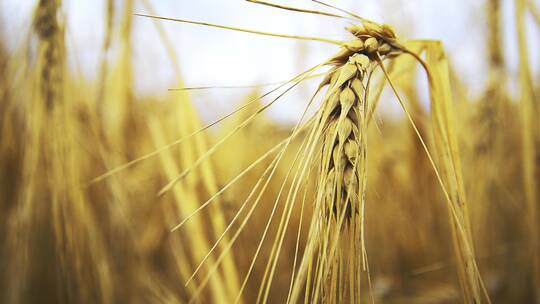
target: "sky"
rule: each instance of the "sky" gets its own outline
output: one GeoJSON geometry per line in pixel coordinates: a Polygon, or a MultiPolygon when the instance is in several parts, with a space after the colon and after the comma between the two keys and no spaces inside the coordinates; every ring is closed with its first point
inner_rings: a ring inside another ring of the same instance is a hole
{"type": "MultiPolygon", "coordinates": [[[[251,85],[283,81],[319,63],[337,51],[335,46],[321,43],[260,36],[186,24],[162,21],[162,23],[179,59],[183,80],[187,86],[251,85]]],[[[373,20],[391,24],[396,28],[399,36],[408,39],[437,39],[443,41],[455,70],[469,86],[473,96],[481,94],[486,78],[486,63],[483,56],[485,44],[484,0],[367,0],[359,1],[335,0],[330,2],[373,20]]],[[[239,0],[155,0],[150,1],[157,15],[200,21],[272,32],[342,39],[349,37],[344,28],[349,22],[333,18],[285,11],[239,0]]],[[[91,79],[96,77],[104,30],[105,1],[64,0],[64,9],[68,26],[67,39],[72,56],[70,60],[72,67],[91,79]]],[[[133,34],[134,47],[135,89],[141,95],[169,94],[168,89],[177,86],[172,66],[152,20],[135,16],[133,34]]],[[[29,26],[35,1],[27,0],[2,0],[0,4],[3,35],[8,38],[8,44],[13,50],[22,41],[29,26]]],[[[249,92],[245,89],[217,89],[193,93],[193,98],[202,100],[216,111],[228,110],[249,92]]],[[[517,75],[517,43],[515,35],[513,0],[503,0],[504,31],[505,51],[511,75],[517,75]]],[[[305,86],[300,87],[284,101],[273,109],[273,115],[284,120],[295,120],[304,105],[297,100],[304,100],[317,85],[315,80],[305,86]]],[[[273,1],[277,3],[298,7],[321,10],[326,9],[308,0],[298,1],[273,1]]],[[[530,50],[539,50],[539,31],[531,30],[529,34],[530,50]]],[[[149,13],[142,1],[136,1],[135,13],[149,13]]],[[[532,68],[538,70],[540,57],[531,51],[532,68]]]]}

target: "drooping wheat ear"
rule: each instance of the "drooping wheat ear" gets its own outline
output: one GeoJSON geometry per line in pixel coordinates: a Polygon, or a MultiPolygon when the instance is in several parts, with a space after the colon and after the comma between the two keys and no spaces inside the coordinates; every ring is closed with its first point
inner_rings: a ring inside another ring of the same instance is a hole
{"type": "Polygon", "coordinates": [[[331,88],[337,88],[325,102],[323,119],[326,123],[323,133],[322,158],[321,174],[324,182],[324,202],[321,215],[324,221],[330,222],[334,215],[340,216],[344,212],[348,213],[348,219],[352,212],[357,212],[356,207],[358,203],[358,193],[357,189],[359,182],[358,170],[356,163],[359,153],[362,149],[363,137],[359,129],[360,122],[364,112],[364,86],[362,82],[370,59],[364,55],[354,54],[349,60],[332,79],[331,88]]]}
{"type": "MultiPolygon", "coordinates": [[[[366,24],[365,27],[352,27],[348,29],[357,38],[344,44],[341,51],[328,62],[334,66],[320,86],[329,86],[319,113],[319,136],[321,159],[319,163],[319,173],[317,203],[318,221],[311,231],[307,251],[314,261],[315,270],[307,269],[305,298],[315,302],[335,303],[345,301],[360,302],[360,279],[362,270],[367,270],[363,232],[364,205],[367,176],[367,131],[369,110],[368,97],[370,78],[379,57],[388,55],[397,50],[387,41],[393,41],[395,36],[392,30],[386,26],[366,24]]],[[[293,303],[297,298],[298,286],[293,292],[293,303]]],[[[301,265],[298,278],[304,275],[301,265]]]]}
{"type": "MultiPolygon", "coordinates": [[[[364,125],[366,110],[364,83],[370,61],[366,55],[354,54],[333,78],[330,87],[333,92],[325,102],[323,112],[324,125],[321,161],[321,174],[320,189],[324,192],[323,203],[320,209],[320,228],[322,235],[336,236],[333,231],[338,231],[338,239],[345,219],[353,244],[359,244],[360,239],[355,235],[356,227],[362,223],[358,221],[361,210],[361,201],[364,193],[365,177],[365,162],[367,150],[366,135],[364,125]]],[[[335,254],[335,246],[343,246],[331,244],[340,240],[330,237],[323,243],[325,254],[329,259],[321,269],[321,275],[325,276],[324,281],[327,277],[329,282],[321,284],[323,300],[334,302],[334,293],[342,296],[344,292],[339,292],[335,289],[344,282],[349,282],[349,289],[352,293],[355,289],[356,274],[351,272],[352,279],[347,280],[348,274],[342,277],[339,273],[347,273],[339,266],[343,265],[342,254],[335,254]],[[338,277],[338,281],[333,280],[338,277]]],[[[352,250],[349,270],[353,270],[356,261],[352,250]]]]}
{"type": "Polygon", "coordinates": [[[329,223],[334,215],[338,218],[344,214],[346,219],[350,220],[353,215],[359,212],[359,204],[363,196],[362,187],[365,182],[365,163],[367,148],[367,123],[366,116],[368,112],[367,96],[370,76],[377,55],[388,55],[393,49],[381,36],[395,37],[392,30],[385,26],[370,25],[361,28],[353,27],[348,29],[359,38],[345,44],[340,53],[329,61],[337,65],[328,75],[321,85],[330,85],[321,109],[322,138],[321,172],[320,188],[324,193],[321,218],[329,223]]]}

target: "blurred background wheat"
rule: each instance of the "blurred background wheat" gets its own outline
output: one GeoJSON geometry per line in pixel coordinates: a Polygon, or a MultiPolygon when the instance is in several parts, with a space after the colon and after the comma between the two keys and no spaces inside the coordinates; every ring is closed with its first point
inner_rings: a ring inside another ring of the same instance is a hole
{"type": "MultiPolygon", "coordinates": [[[[314,203],[288,205],[277,204],[282,189],[295,185],[288,170],[300,170],[294,153],[285,153],[273,179],[264,179],[275,162],[264,154],[287,138],[320,81],[308,79],[243,128],[238,128],[266,102],[257,98],[271,88],[333,55],[337,48],[312,41],[289,40],[143,18],[134,13],[162,15],[274,32],[343,39],[348,21],[275,9],[242,1],[170,1],[126,0],[78,1],[59,0],[7,1],[0,3],[0,243],[0,303],[204,303],[259,302],[259,287],[268,285],[267,303],[283,303],[288,299],[291,277],[304,251],[314,203]],[[204,127],[240,106],[243,110],[212,126],[204,127]],[[277,264],[269,285],[267,267],[273,258],[277,264]],[[289,215],[286,226],[276,224],[289,215]],[[206,153],[223,140],[210,156],[206,153]]],[[[476,260],[486,292],[493,303],[540,303],[540,192],[540,134],[539,71],[540,3],[533,0],[439,1],[385,1],[332,1],[365,17],[393,25],[401,37],[443,40],[449,58],[453,120],[462,174],[468,221],[476,260]]],[[[470,303],[459,274],[468,260],[456,259],[453,223],[438,181],[423,147],[389,87],[381,88],[379,106],[368,129],[369,147],[365,226],[370,281],[362,280],[361,302],[392,303],[470,303]]],[[[420,68],[405,60],[399,64],[407,73],[396,73],[395,83],[429,148],[438,142],[426,78],[420,68]]],[[[299,195],[315,192],[315,177],[299,185],[299,195]]],[[[311,1],[295,1],[285,4],[314,9],[322,9],[311,1]]],[[[302,149],[302,140],[291,140],[292,150],[302,149]]]]}

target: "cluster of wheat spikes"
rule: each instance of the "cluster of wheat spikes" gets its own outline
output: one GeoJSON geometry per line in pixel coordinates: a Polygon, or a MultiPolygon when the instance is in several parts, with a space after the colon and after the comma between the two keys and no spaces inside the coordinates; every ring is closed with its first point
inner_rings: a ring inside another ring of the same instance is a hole
{"type": "Polygon", "coordinates": [[[540,25],[540,14],[532,1],[515,0],[516,30],[518,35],[520,96],[515,103],[507,92],[502,33],[501,0],[487,0],[489,80],[484,95],[474,104],[450,65],[441,42],[432,40],[401,40],[390,25],[380,24],[335,6],[315,0],[324,10],[311,10],[253,0],[247,2],[302,14],[310,14],[354,22],[346,28],[347,41],[273,33],[155,15],[149,0],[105,0],[105,37],[101,49],[98,79],[94,82],[71,77],[65,18],[62,0],[37,0],[27,39],[13,54],[7,54],[0,39],[0,265],[0,303],[267,303],[276,301],[288,303],[489,303],[491,298],[498,301],[540,301],[540,249],[538,204],[540,135],[538,93],[530,67],[525,22],[528,11],[540,25]],[[175,50],[163,27],[162,20],[194,24],[272,37],[321,42],[340,48],[333,56],[261,94],[254,90],[240,107],[204,126],[186,91],[203,89],[242,88],[246,86],[184,87],[175,50]],[[178,88],[165,97],[140,100],[134,95],[133,28],[136,16],[150,18],[167,52],[178,88]],[[322,76],[322,80],[291,130],[265,119],[265,112],[301,83],[322,76]],[[376,112],[386,87],[405,115],[377,125],[376,112]],[[414,74],[420,66],[429,85],[429,110],[420,105],[414,74]],[[205,132],[219,125],[218,139],[205,132]],[[138,3],[149,13],[133,14],[138,3]],[[459,283],[462,292],[453,289],[459,283]]]}

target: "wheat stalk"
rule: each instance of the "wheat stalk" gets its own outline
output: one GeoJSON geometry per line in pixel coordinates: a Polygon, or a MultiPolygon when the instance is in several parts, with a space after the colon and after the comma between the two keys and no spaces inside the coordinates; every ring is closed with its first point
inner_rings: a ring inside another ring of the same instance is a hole
{"type": "Polygon", "coordinates": [[[94,212],[80,186],[82,177],[77,165],[81,160],[81,152],[75,139],[78,134],[75,107],[65,96],[65,51],[62,3],[58,0],[40,0],[35,9],[33,27],[37,39],[36,74],[34,80],[37,85],[30,101],[25,104],[25,126],[23,134],[23,159],[20,201],[10,220],[9,258],[11,258],[10,271],[15,276],[10,282],[8,300],[14,302],[29,302],[38,294],[54,302],[112,302],[114,286],[110,269],[110,262],[102,236],[95,219],[94,212]],[[46,259],[51,263],[35,263],[46,259]]]}
{"type": "Polygon", "coordinates": [[[515,7],[515,15],[519,54],[519,78],[521,93],[519,97],[521,105],[521,113],[523,172],[523,179],[527,210],[527,220],[529,227],[529,241],[531,265],[531,279],[536,303],[540,303],[540,237],[538,221],[540,217],[539,213],[538,200],[539,195],[538,190],[538,159],[540,124],[538,121],[538,115],[539,111],[538,102],[534,99],[535,95],[532,76],[530,71],[529,56],[527,48],[526,28],[525,24],[526,0],[516,0],[515,7]]]}

